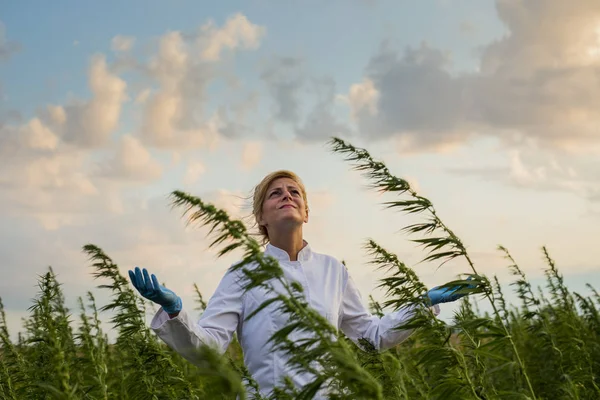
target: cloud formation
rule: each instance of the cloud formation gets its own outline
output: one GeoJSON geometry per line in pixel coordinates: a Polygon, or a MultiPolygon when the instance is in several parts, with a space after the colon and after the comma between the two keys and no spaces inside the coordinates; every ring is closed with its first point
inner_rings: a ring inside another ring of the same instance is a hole
{"type": "Polygon", "coordinates": [[[451,174],[467,176],[475,176],[487,181],[496,181],[508,186],[522,189],[549,192],[561,192],[573,194],[592,203],[596,202],[600,203],[600,171],[596,157],[584,155],[574,158],[564,154],[544,152],[533,146],[524,146],[504,152],[503,163],[499,165],[457,166],[446,169],[451,174]]]}
{"type": "MultiPolygon", "coordinates": [[[[12,123],[7,118],[0,126],[0,188],[5,194],[0,202],[12,214],[34,219],[46,229],[56,230],[68,225],[78,225],[100,212],[123,213],[124,184],[148,184],[160,180],[167,167],[158,162],[156,151],[167,150],[214,144],[220,134],[235,136],[243,117],[257,100],[255,94],[219,109],[206,119],[203,112],[206,101],[206,85],[217,77],[218,64],[227,54],[240,49],[256,49],[265,33],[265,28],[250,23],[245,16],[236,13],[220,27],[211,22],[204,25],[193,35],[175,31],[165,33],[160,39],[157,51],[145,64],[129,55],[136,38],[116,35],[110,45],[117,54],[112,65],[102,53],[90,57],[87,83],[92,95],[87,99],[79,99],[62,104],[51,104],[41,109],[27,121],[12,123]],[[122,133],[123,107],[134,97],[133,109],[142,112],[132,132],[122,133]],[[141,79],[149,79],[151,84],[133,95],[127,82],[118,74],[131,71],[141,79]]],[[[198,179],[205,169],[202,163],[189,164],[184,181],[189,184],[198,179]]],[[[4,55],[11,48],[0,25],[0,44],[4,55]]]]}
{"type": "Polygon", "coordinates": [[[20,216],[26,219],[32,219],[48,230],[56,230],[65,225],[78,225],[102,212],[114,213],[121,209],[116,180],[133,178],[135,163],[139,163],[141,159],[136,160],[133,165],[127,158],[127,153],[136,149],[125,138],[120,150],[115,156],[116,164],[110,166],[113,181],[103,180],[94,175],[96,151],[104,150],[110,151],[112,144],[112,136],[118,129],[122,106],[127,99],[126,82],[111,72],[103,55],[95,55],[91,58],[88,74],[88,82],[92,95],[90,99],[77,101],[63,105],[48,105],[27,121],[20,124],[6,124],[0,127],[0,202],[4,211],[0,212],[0,218],[20,216]]]}
{"type": "Polygon", "coordinates": [[[120,52],[126,52],[130,51],[135,43],[135,38],[131,36],[117,35],[112,39],[111,43],[111,47],[113,51],[120,52]]]}
{"type": "Polygon", "coordinates": [[[53,150],[61,143],[91,150],[96,148],[100,148],[110,144],[111,136],[117,130],[123,105],[127,100],[127,85],[125,81],[116,75],[109,71],[105,56],[98,54],[91,58],[88,74],[88,85],[92,95],[88,100],[78,99],[64,105],[48,105],[22,126],[8,125],[2,127],[5,131],[4,138],[0,137],[3,146],[10,146],[12,153],[19,145],[25,148],[53,150]]]}
{"type": "Polygon", "coordinates": [[[263,146],[261,142],[254,141],[245,143],[242,150],[241,163],[241,168],[246,171],[251,170],[261,162],[263,155],[263,146]]]}
{"type": "Polygon", "coordinates": [[[143,94],[140,134],[144,142],[155,147],[169,148],[204,147],[214,145],[222,131],[233,136],[233,127],[222,108],[211,114],[206,114],[207,102],[206,93],[207,87],[218,75],[217,62],[221,60],[225,51],[250,50],[257,48],[265,32],[265,28],[251,23],[244,15],[236,14],[228,19],[222,28],[217,28],[212,21],[201,27],[196,34],[187,34],[177,31],[168,32],[160,38],[157,54],[143,68],[152,82],[157,84],[157,88],[144,89],[143,94]]]}
{"type": "Polygon", "coordinates": [[[102,54],[92,57],[89,73],[89,86],[93,94],[91,100],[68,105],[56,112],[61,114],[56,122],[63,138],[66,142],[72,142],[83,147],[96,147],[105,145],[110,141],[110,136],[118,126],[123,104],[128,98],[126,93],[127,85],[125,81],[109,71],[105,58],[102,54]]]}
{"type": "Polygon", "coordinates": [[[138,138],[128,134],[121,137],[115,154],[108,160],[100,164],[99,169],[97,173],[99,176],[112,177],[131,182],[145,183],[155,181],[161,177],[163,168],[162,164],[152,156],[148,149],[144,147],[138,138]]]}
{"type": "Polygon", "coordinates": [[[323,77],[312,76],[305,66],[303,60],[292,57],[279,57],[271,60],[262,72],[261,77],[270,96],[273,119],[290,127],[294,137],[302,142],[308,143],[323,140],[332,136],[347,136],[353,132],[346,122],[340,119],[335,112],[336,98],[336,82],[329,74],[323,77]],[[301,105],[308,104],[308,108],[301,105]]]}
{"type": "Polygon", "coordinates": [[[402,54],[385,43],[368,64],[363,82],[351,87],[347,98],[362,135],[374,140],[403,136],[407,151],[430,149],[441,143],[464,143],[473,138],[485,135],[492,135],[509,144],[519,144],[526,140],[533,140],[548,149],[572,152],[598,151],[600,142],[600,95],[595,88],[600,87],[600,3],[593,0],[578,0],[566,3],[560,0],[537,2],[518,0],[500,0],[496,3],[499,17],[509,31],[507,35],[489,44],[483,49],[479,71],[473,73],[451,74],[449,68],[451,60],[448,54],[424,44],[416,48],[409,47],[402,54]]]}
{"type": "Polygon", "coordinates": [[[261,75],[261,79],[265,82],[267,90],[273,99],[273,117],[277,120],[290,123],[296,123],[300,118],[301,113],[300,104],[300,91],[306,80],[306,72],[303,66],[303,61],[297,58],[291,57],[278,57],[270,62],[264,69],[261,75]]]}
{"type": "Polygon", "coordinates": [[[216,61],[220,60],[222,52],[226,49],[232,50],[237,48],[246,49],[256,49],[266,32],[266,28],[252,23],[244,15],[237,13],[228,19],[223,27],[219,28],[215,26],[214,22],[210,21],[201,28],[202,33],[197,39],[202,48],[201,54],[203,59],[209,61],[216,61]]]}
{"type": "Polygon", "coordinates": [[[206,168],[202,162],[194,160],[190,160],[187,165],[185,174],[183,180],[184,185],[188,186],[195,184],[199,178],[206,172],[206,168]]]}

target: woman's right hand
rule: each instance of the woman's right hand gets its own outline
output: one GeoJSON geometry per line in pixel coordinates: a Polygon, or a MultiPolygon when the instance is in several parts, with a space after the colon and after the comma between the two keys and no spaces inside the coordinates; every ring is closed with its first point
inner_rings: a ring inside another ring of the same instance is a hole
{"type": "Polygon", "coordinates": [[[135,272],[129,270],[129,276],[133,285],[143,297],[156,303],[162,306],[163,310],[169,314],[176,314],[180,312],[182,308],[182,302],[180,297],[176,295],[173,291],[160,285],[155,275],[153,273],[150,277],[145,267],[142,272],[139,267],[135,267],[135,272]]]}

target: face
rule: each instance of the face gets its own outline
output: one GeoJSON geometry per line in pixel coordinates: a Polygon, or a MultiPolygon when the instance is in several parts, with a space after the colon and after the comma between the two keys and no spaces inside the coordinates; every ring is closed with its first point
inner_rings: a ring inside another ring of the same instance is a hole
{"type": "Polygon", "coordinates": [[[289,227],[308,222],[308,215],[300,186],[293,180],[289,178],[278,178],[271,183],[266,193],[266,196],[262,206],[262,215],[258,222],[269,229],[270,226],[277,225],[281,227],[289,227]]]}

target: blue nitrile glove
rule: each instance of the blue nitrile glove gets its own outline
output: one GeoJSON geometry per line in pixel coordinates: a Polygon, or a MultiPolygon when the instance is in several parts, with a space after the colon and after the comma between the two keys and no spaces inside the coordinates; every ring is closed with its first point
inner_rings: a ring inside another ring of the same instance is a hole
{"type": "Polygon", "coordinates": [[[156,276],[152,273],[151,280],[146,268],[143,269],[143,275],[138,266],[136,267],[134,272],[130,270],[128,272],[133,285],[140,293],[145,298],[161,305],[165,312],[169,314],[174,314],[180,312],[182,308],[182,302],[180,297],[176,295],[173,291],[162,286],[158,282],[156,276]]]}
{"type": "MultiPolygon", "coordinates": [[[[431,289],[426,293],[432,305],[443,303],[452,302],[457,300],[467,295],[466,293],[453,293],[462,287],[458,285],[454,288],[450,287],[440,288],[439,286],[431,289]]],[[[468,285],[467,288],[475,288],[475,285],[468,285]]],[[[473,278],[468,276],[467,280],[471,280],[473,278]]]]}

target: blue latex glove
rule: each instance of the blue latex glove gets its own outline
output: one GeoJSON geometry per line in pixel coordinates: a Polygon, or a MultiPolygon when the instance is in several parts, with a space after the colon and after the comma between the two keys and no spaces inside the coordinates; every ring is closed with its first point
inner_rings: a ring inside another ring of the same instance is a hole
{"type": "MultiPolygon", "coordinates": [[[[427,295],[432,305],[443,303],[452,302],[457,300],[467,295],[468,294],[462,293],[459,294],[453,293],[462,287],[457,285],[455,288],[449,287],[442,288],[438,287],[434,287],[427,292],[427,295]]],[[[467,288],[475,288],[475,285],[468,285],[467,288]]],[[[471,280],[472,278],[470,277],[466,280],[471,280]]]]}
{"type": "Polygon", "coordinates": [[[161,305],[165,312],[169,314],[174,314],[180,312],[182,308],[182,303],[181,298],[172,291],[159,284],[157,278],[153,273],[151,279],[146,269],[144,267],[143,272],[137,266],[134,272],[130,270],[128,272],[133,285],[140,293],[145,298],[161,305]]]}

